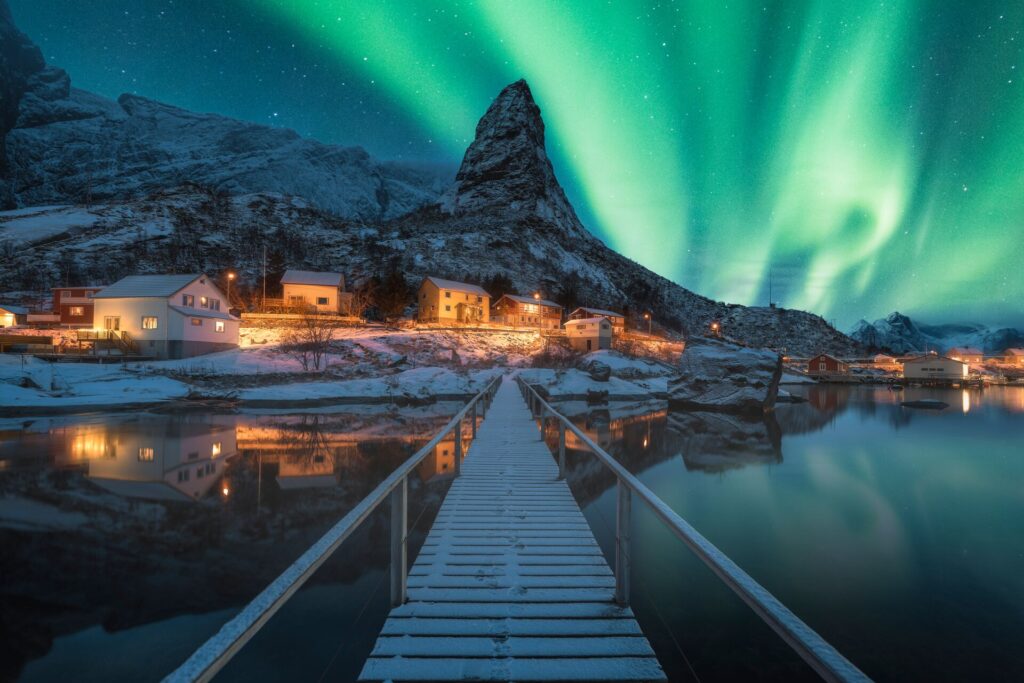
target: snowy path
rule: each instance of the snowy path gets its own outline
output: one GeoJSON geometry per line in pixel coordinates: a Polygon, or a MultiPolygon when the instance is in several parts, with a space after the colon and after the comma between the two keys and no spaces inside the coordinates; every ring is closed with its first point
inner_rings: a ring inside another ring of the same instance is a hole
{"type": "Polygon", "coordinates": [[[566,483],[557,479],[558,468],[514,382],[506,380],[499,389],[417,559],[409,574],[407,603],[392,610],[359,680],[665,680],[664,673],[630,609],[614,604],[614,577],[566,483]]]}

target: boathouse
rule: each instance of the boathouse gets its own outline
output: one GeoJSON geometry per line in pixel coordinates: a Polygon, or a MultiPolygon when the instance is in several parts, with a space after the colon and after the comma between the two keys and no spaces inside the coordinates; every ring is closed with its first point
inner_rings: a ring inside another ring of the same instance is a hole
{"type": "Polygon", "coordinates": [[[906,360],[903,365],[903,377],[908,380],[957,381],[968,379],[968,363],[958,359],[931,354],[906,360]]]}
{"type": "Polygon", "coordinates": [[[481,286],[429,276],[422,281],[417,293],[417,322],[441,322],[465,324],[477,324],[490,322],[490,296],[481,286]]]}
{"type": "Polygon", "coordinates": [[[562,307],[554,302],[536,297],[528,297],[511,294],[505,294],[498,299],[492,308],[491,317],[492,322],[515,327],[556,330],[561,326],[562,318],[562,307]]]}
{"type": "Polygon", "coordinates": [[[808,360],[807,372],[810,377],[829,377],[849,375],[849,364],[828,354],[820,354],[808,360]]]}

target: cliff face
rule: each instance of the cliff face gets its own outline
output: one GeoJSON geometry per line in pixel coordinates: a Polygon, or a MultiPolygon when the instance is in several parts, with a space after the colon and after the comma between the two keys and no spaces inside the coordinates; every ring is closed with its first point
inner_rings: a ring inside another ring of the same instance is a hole
{"type": "MultiPolygon", "coordinates": [[[[0,177],[5,176],[5,166],[4,141],[8,132],[13,128],[18,117],[19,105],[31,77],[46,66],[41,51],[15,26],[6,0],[0,0],[0,177]]],[[[4,198],[2,185],[0,187],[0,205],[9,202],[9,198],[4,198]]]]}

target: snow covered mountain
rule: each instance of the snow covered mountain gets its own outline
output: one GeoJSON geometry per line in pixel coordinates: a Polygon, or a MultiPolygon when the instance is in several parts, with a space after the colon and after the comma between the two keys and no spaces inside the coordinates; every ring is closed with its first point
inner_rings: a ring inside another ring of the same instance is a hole
{"type": "Polygon", "coordinates": [[[544,121],[525,80],[511,84],[498,95],[481,120],[453,184],[445,190],[429,173],[374,161],[359,148],[340,148],[302,139],[291,132],[183,110],[132,95],[114,102],[71,88],[67,74],[31,57],[34,46],[12,26],[0,0],[4,90],[19,98],[13,111],[5,98],[5,149],[0,198],[20,208],[0,214],[0,291],[40,291],[65,282],[109,282],[131,272],[239,271],[241,288],[257,281],[264,247],[277,266],[342,270],[351,283],[398,268],[411,282],[425,274],[481,280],[503,274],[518,291],[537,291],[566,303],[618,309],[634,316],[649,310],[657,323],[673,330],[700,334],[718,320],[727,337],[804,356],[823,351],[853,356],[861,347],[817,316],[800,311],[727,305],[695,294],[611,250],[584,228],[558,182],[546,152],[544,121]],[[22,48],[11,52],[14,38],[22,48]]]}
{"type": "Polygon", "coordinates": [[[329,145],[300,137],[295,131],[258,125],[212,114],[194,113],[142,97],[124,94],[115,102],[71,86],[70,78],[62,69],[46,66],[37,48],[14,27],[5,1],[0,0],[0,85],[0,134],[4,138],[0,166],[0,207],[8,208],[133,198],[191,181],[235,194],[269,192],[302,197],[311,204],[341,217],[374,220],[393,218],[437,199],[447,184],[437,168],[373,160],[363,148],[329,145]]]}
{"type": "Polygon", "coordinates": [[[985,353],[1000,353],[1007,348],[1024,346],[1024,332],[1013,328],[996,328],[974,323],[933,325],[918,323],[897,311],[872,323],[862,319],[849,331],[851,337],[869,348],[884,349],[897,353],[910,353],[934,350],[943,352],[953,347],[973,347],[982,349],[985,353]]]}

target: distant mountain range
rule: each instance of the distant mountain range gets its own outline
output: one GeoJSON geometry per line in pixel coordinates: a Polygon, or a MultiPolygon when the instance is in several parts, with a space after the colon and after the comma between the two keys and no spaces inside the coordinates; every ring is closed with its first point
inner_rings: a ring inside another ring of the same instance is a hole
{"type": "Polygon", "coordinates": [[[116,102],[73,88],[65,71],[46,65],[38,49],[14,26],[4,0],[0,0],[0,205],[12,210],[0,215],[0,291],[39,291],[66,281],[105,283],[131,272],[239,271],[241,288],[257,281],[264,246],[276,265],[344,271],[351,282],[398,267],[410,280],[429,274],[481,281],[501,273],[521,292],[543,291],[546,296],[638,315],[649,310],[657,323],[676,331],[701,334],[716,320],[727,337],[804,356],[821,351],[850,356],[863,349],[817,316],[804,311],[729,305],[697,295],[611,250],[582,225],[558,181],[545,149],[545,130],[540,111],[525,80],[506,86],[483,115],[453,183],[443,181],[431,169],[374,160],[361,148],[345,148],[303,139],[293,132],[185,110],[132,95],[122,95],[116,102]]]}
{"type": "Polygon", "coordinates": [[[997,354],[1010,347],[1024,347],[1024,332],[1014,328],[997,328],[979,324],[949,324],[933,325],[917,322],[897,311],[872,323],[862,319],[850,330],[849,335],[868,348],[890,351],[896,353],[909,353],[933,351],[944,352],[953,347],[972,347],[981,349],[984,353],[997,354]]]}

